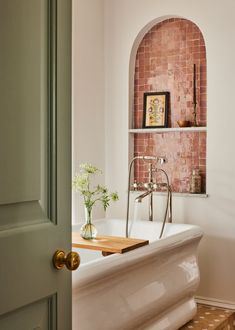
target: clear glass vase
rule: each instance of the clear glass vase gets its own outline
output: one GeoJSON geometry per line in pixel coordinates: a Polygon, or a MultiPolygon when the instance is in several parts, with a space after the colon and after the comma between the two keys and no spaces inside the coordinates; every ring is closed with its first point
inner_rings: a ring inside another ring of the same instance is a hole
{"type": "Polygon", "coordinates": [[[97,229],[96,228],[92,222],[92,210],[85,207],[85,222],[82,226],[80,230],[81,237],[85,239],[92,239],[96,238],[97,233],[97,229]]]}

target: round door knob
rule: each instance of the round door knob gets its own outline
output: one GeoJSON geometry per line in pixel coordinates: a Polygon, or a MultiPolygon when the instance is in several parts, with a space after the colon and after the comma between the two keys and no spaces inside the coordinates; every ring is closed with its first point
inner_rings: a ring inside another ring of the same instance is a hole
{"type": "Polygon", "coordinates": [[[77,269],[79,267],[80,263],[80,258],[78,253],[74,252],[69,252],[66,257],[66,255],[65,252],[61,250],[57,250],[54,255],[53,258],[53,264],[55,268],[59,270],[63,268],[65,264],[68,270],[72,271],[77,269]]]}

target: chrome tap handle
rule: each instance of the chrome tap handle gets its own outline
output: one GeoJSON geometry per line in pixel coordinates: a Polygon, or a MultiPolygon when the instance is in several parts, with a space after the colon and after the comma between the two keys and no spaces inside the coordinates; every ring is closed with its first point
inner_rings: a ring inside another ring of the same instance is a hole
{"type": "Polygon", "coordinates": [[[134,182],[131,186],[135,192],[138,188],[144,187],[143,186],[145,185],[141,182],[137,182],[135,179],[134,182]]]}
{"type": "Polygon", "coordinates": [[[148,191],[149,190],[151,189],[151,183],[150,182],[146,182],[145,184],[144,182],[144,189],[145,187],[148,191]]]}
{"type": "Polygon", "coordinates": [[[153,190],[156,190],[158,187],[157,183],[153,183],[153,190]]]}
{"type": "Polygon", "coordinates": [[[144,183],[143,187],[144,185],[144,189],[145,188],[148,190],[152,190],[152,191],[157,189],[158,187],[157,183],[153,182],[146,182],[148,183],[144,183]]]}
{"type": "Polygon", "coordinates": [[[133,184],[132,185],[133,190],[134,188],[134,191],[138,189],[138,184],[136,180],[135,180],[133,184]]]}

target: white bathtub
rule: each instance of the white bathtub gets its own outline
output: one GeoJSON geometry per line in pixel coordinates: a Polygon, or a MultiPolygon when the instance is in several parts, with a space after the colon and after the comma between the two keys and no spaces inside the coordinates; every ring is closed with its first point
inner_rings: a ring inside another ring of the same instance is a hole
{"type": "MultiPolygon", "coordinates": [[[[138,221],[133,225],[131,237],[149,239],[151,244],[123,254],[115,254],[104,258],[99,252],[81,249],[77,249],[81,257],[81,264],[78,270],[73,273],[73,330],[145,330],[176,330],[192,318],[196,312],[196,306],[193,296],[199,284],[199,272],[197,258],[197,247],[202,236],[202,232],[199,227],[182,224],[166,224],[162,240],[157,239],[161,229],[161,223],[145,221],[138,221]]],[[[125,220],[97,220],[96,225],[99,235],[125,236],[125,220]]],[[[74,226],[73,230],[79,231],[80,226],[74,226]]]]}

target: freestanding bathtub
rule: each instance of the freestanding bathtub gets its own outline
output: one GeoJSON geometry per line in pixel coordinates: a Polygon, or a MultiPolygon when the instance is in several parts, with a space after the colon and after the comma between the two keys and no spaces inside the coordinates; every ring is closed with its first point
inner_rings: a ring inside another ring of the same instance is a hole
{"type": "MultiPolygon", "coordinates": [[[[199,283],[199,271],[197,259],[197,248],[203,233],[200,228],[192,225],[180,224],[166,224],[162,240],[158,240],[162,224],[157,222],[137,221],[132,228],[131,237],[149,239],[151,244],[123,254],[115,254],[105,257],[101,256],[101,252],[81,249],[77,249],[81,258],[81,264],[78,270],[73,273],[73,330],[172,330],[176,330],[192,318],[196,312],[196,305],[193,297],[199,283]]],[[[99,220],[95,223],[100,235],[125,236],[125,220],[99,220]]],[[[80,226],[74,226],[73,230],[79,231],[80,226]]]]}

